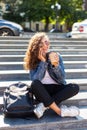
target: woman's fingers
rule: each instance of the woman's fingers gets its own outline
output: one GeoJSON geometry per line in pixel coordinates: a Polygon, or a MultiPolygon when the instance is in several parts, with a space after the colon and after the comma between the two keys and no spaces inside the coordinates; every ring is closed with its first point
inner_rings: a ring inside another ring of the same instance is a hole
{"type": "Polygon", "coordinates": [[[45,57],[44,56],[43,50],[44,49],[40,48],[38,58],[42,61],[46,61],[45,57]]]}
{"type": "Polygon", "coordinates": [[[58,57],[57,53],[53,52],[49,55],[49,57],[51,61],[53,60],[56,61],[54,60],[59,61],[59,55],[58,57]]]}

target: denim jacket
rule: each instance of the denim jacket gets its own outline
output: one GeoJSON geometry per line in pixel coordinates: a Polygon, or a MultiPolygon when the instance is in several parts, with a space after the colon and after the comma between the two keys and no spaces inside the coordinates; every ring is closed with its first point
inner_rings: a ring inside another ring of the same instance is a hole
{"type": "Polygon", "coordinates": [[[49,59],[47,62],[45,62],[41,61],[35,69],[31,70],[30,71],[30,78],[32,81],[38,79],[36,80],[40,80],[40,82],[43,78],[45,74],[46,70],[48,70],[48,72],[52,79],[54,80],[59,84],[66,84],[65,78],[65,74],[63,62],[62,58],[59,54],[59,65],[56,67],[52,66],[51,62],[50,61],[49,59]]]}

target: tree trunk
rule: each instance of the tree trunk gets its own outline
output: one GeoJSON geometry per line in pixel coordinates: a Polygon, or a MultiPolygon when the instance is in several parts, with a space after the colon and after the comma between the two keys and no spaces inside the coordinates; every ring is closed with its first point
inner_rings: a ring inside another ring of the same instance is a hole
{"type": "Polygon", "coordinates": [[[45,20],[46,21],[45,26],[45,30],[44,28],[45,32],[48,32],[49,28],[49,17],[46,17],[45,20]]]}

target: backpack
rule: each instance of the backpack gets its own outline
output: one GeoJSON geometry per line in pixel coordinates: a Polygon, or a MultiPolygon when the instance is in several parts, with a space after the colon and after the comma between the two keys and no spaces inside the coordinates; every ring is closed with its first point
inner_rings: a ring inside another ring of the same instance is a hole
{"type": "Polygon", "coordinates": [[[8,86],[4,92],[3,97],[3,112],[5,117],[28,117],[32,114],[33,114],[34,105],[33,104],[33,96],[28,85],[24,83],[20,82],[17,83],[13,84],[12,83],[9,87],[8,86]]]}

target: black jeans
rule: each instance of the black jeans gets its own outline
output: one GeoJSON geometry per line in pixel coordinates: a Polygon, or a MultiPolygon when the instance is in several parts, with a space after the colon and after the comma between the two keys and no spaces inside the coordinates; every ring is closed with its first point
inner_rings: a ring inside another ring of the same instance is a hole
{"type": "Polygon", "coordinates": [[[43,102],[45,106],[46,107],[50,105],[54,102],[56,102],[56,104],[58,104],[67,99],[75,95],[79,92],[79,86],[76,84],[70,84],[72,83],[64,85],[62,84],[63,85],[51,84],[43,84],[38,80],[34,80],[31,85],[32,92],[35,96],[36,98],[39,102],[43,102]]]}

